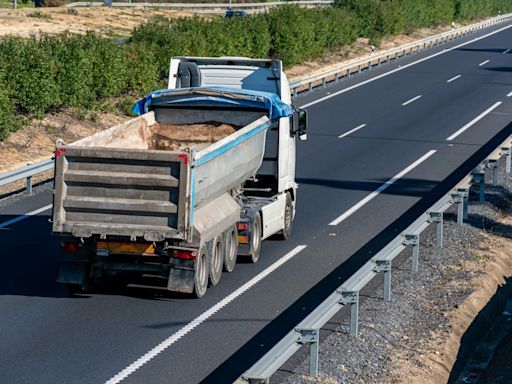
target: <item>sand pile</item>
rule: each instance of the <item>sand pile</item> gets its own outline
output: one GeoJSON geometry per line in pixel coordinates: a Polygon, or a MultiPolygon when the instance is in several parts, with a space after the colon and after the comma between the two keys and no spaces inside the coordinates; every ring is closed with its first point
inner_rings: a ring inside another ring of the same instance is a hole
{"type": "Polygon", "coordinates": [[[151,128],[153,134],[151,140],[151,149],[162,150],[178,150],[193,146],[198,150],[203,149],[212,144],[236,132],[236,127],[223,123],[209,122],[202,124],[176,125],[172,124],[154,124],[151,128]]]}

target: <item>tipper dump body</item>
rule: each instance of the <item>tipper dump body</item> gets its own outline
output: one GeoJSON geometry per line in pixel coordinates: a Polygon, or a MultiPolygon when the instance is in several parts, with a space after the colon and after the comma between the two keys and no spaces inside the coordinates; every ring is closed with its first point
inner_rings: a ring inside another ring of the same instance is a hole
{"type": "Polygon", "coordinates": [[[171,109],[158,114],[162,120],[156,122],[154,110],[120,125],[68,145],[58,144],[56,160],[54,214],[53,231],[69,233],[77,237],[106,236],[111,235],[141,237],[148,241],[161,241],[165,239],[191,240],[195,211],[212,200],[240,185],[248,178],[254,175],[262,162],[269,119],[262,113],[248,112],[248,119],[257,118],[245,126],[237,127],[214,119],[221,119],[222,114],[201,112],[202,120],[189,113],[190,125],[183,122],[183,109],[171,109]],[[180,129],[185,132],[188,125],[196,130],[195,135],[188,135],[186,140],[179,140],[180,129]],[[167,129],[171,123],[179,139],[174,139],[167,129]],[[216,128],[221,128],[219,141],[215,141],[216,128]],[[180,150],[166,150],[174,146],[181,146],[180,150]],[[173,118],[174,114],[180,114],[179,123],[173,118]],[[234,132],[224,138],[227,129],[234,132]],[[204,148],[196,151],[197,146],[204,148]]]}

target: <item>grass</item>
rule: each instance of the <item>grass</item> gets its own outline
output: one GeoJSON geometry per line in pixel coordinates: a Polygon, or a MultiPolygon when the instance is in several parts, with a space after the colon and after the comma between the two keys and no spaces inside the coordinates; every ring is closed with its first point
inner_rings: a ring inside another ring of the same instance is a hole
{"type": "Polygon", "coordinates": [[[28,13],[27,16],[29,17],[42,19],[46,20],[50,20],[51,18],[51,16],[47,14],[43,13],[40,11],[33,11],[35,12],[28,13]]]}
{"type": "MultiPolygon", "coordinates": [[[[33,2],[29,2],[25,3],[18,1],[17,4],[17,8],[34,8],[34,4],[33,2]]],[[[11,8],[11,10],[13,6],[13,2],[12,1],[0,0],[0,9],[3,8],[11,8]]]]}

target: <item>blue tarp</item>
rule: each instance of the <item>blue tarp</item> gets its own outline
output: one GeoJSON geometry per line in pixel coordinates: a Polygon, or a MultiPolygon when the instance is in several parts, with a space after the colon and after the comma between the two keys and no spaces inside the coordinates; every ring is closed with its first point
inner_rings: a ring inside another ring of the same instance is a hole
{"type": "Polygon", "coordinates": [[[293,112],[292,108],[281,100],[278,95],[272,93],[241,89],[218,87],[198,87],[194,88],[185,88],[158,90],[150,93],[136,103],[132,109],[132,113],[139,115],[146,113],[150,110],[151,105],[156,106],[160,105],[179,106],[195,105],[208,106],[234,106],[255,108],[268,110],[268,114],[271,119],[275,119],[291,116],[293,112]]]}

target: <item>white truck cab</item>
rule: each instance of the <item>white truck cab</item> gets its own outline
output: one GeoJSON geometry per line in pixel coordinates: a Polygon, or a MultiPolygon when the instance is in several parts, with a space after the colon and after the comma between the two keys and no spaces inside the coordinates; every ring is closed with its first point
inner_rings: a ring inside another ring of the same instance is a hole
{"type": "MultiPolygon", "coordinates": [[[[265,239],[279,232],[285,239],[289,236],[295,212],[297,193],[297,184],[295,180],[296,146],[296,136],[301,140],[306,140],[307,136],[305,128],[307,118],[305,110],[294,109],[297,113],[291,118],[280,118],[278,122],[273,122],[267,134],[264,158],[255,180],[247,182],[245,186],[246,195],[267,200],[265,204],[260,204],[262,231],[261,238],[265,239]],[[291,212],[286,212],[291,206],[291,212]]],[[[266,59],[254,59],[239,57],[204,58],[200,57],[175,57],[171,59],[168,85],[169,89],[197,87],[216,87],[251,90],[271,93],[277,95],[285,103],[292,106],[291,93],[289,83],[280,60],[266,59]]]]}

